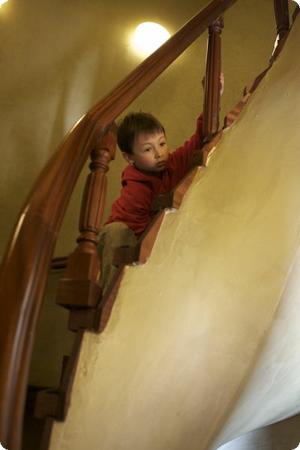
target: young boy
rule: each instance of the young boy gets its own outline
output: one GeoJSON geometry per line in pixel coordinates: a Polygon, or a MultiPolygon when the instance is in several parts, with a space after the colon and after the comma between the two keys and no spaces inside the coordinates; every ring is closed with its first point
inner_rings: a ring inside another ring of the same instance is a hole
{"type": "Polygon", "coordinates": [[[195,150],[200,148],[202,143],[202,115],[198,118],[195,134],[180,147],[170,154],[164,127],[155,117],[147,113],[139,112],[128,114],[119,125],[118,132],[118,145],[128,164],[122,174],[122,188],[120,196],[113,204],[110,215],[100,234],[99,245],[99,252],[102,257],[102,281],[103,289],[108,286],[114,273],[113,259],[115,248],[122,246],[133,246],[137,243],[137,239],[144,231],[150,223],[155,214],[154,203],[158,196],[170,192],[186,174],[190,167],[195,150]]]}

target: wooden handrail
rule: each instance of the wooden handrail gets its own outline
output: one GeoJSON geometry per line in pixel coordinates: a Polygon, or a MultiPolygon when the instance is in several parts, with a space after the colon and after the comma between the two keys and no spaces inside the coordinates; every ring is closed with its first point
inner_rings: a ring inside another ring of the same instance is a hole
{"type": "Polygon", "coordinates": [[[64,141],[40,175],[22,209],[2,264],[0,278],[1,300],[0,335],[0,442],[11,450],[18,450],[21,444],[22,426],[25,398],[29,367],[36,327],[42,300],[46,279],[58,232],[77,179],[92,148],[105,130],[136,97],[155,79],[228,8],[238,0],[214,0],[193,18],[152,55],[148,58],[109,94],[86,114],[69,133],[64,141]]]}

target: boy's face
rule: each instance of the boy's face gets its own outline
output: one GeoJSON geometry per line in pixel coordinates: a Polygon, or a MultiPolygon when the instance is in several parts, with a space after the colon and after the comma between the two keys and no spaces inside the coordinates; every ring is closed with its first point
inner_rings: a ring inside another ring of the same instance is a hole
{"type": "Polygon", "coordinates": [[[166,137],[164,133],[160,131],[152,133],[139,133],[136,137],[133,146],[133,154],[124,154],[125,158],[130,164],[134,164],[137,168],[142,170],[154,172],[160,172],[164,170],[166,166],[168,159],[169,155],[169,151],[166,140],[166,137]]]}

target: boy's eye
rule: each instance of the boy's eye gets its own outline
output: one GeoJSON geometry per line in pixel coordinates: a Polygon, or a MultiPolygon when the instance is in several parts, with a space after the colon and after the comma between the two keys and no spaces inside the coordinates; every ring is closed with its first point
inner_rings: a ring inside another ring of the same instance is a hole
{"type": "Polygon", "coordinates": [[[163,140],[160,144],[161,147],[165,146],[166,144],[165,140],[164,142],[163,140]]]}

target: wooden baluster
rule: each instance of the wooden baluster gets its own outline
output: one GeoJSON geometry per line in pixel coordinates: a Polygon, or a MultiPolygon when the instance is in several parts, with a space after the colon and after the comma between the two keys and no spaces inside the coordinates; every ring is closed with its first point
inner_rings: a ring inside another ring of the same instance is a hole
{"type": "Polygon", "coordinates": [[[288,0],[274,0],[274,8],[277,27],[277,33],[279,37],[280,41],[288,31],[289,29],[289,11],[288,0]]]}
{"type": "Polygon", "coordinates": [[[203,126],[204,142],[208,142],[217,132],[219,127],[220,93],[221,56],[221,34],[223,26],[223,18],[219,17],[209,28],[209,34],[207,52],[205,86],[203,114],[203,126]]]}
{"type": "Polygon", "coordinates": [[[86,308],[95,307],[99,301],[101,295],[99,283],[100,275],[100,262],[97,251],[98,235],[105,202],[107,183],[106,172],[108,171],[110,161],[114,159],[116,144],[116,126],[113,122],[91,153],[91,162],[90,166],[91,172],[88,176],[83,196],[82,203],[79,226],[80,234],[77,240],[77,247],[68,259],[66,271],[58,286],[57,303],[67,308],[86,308]]]}

